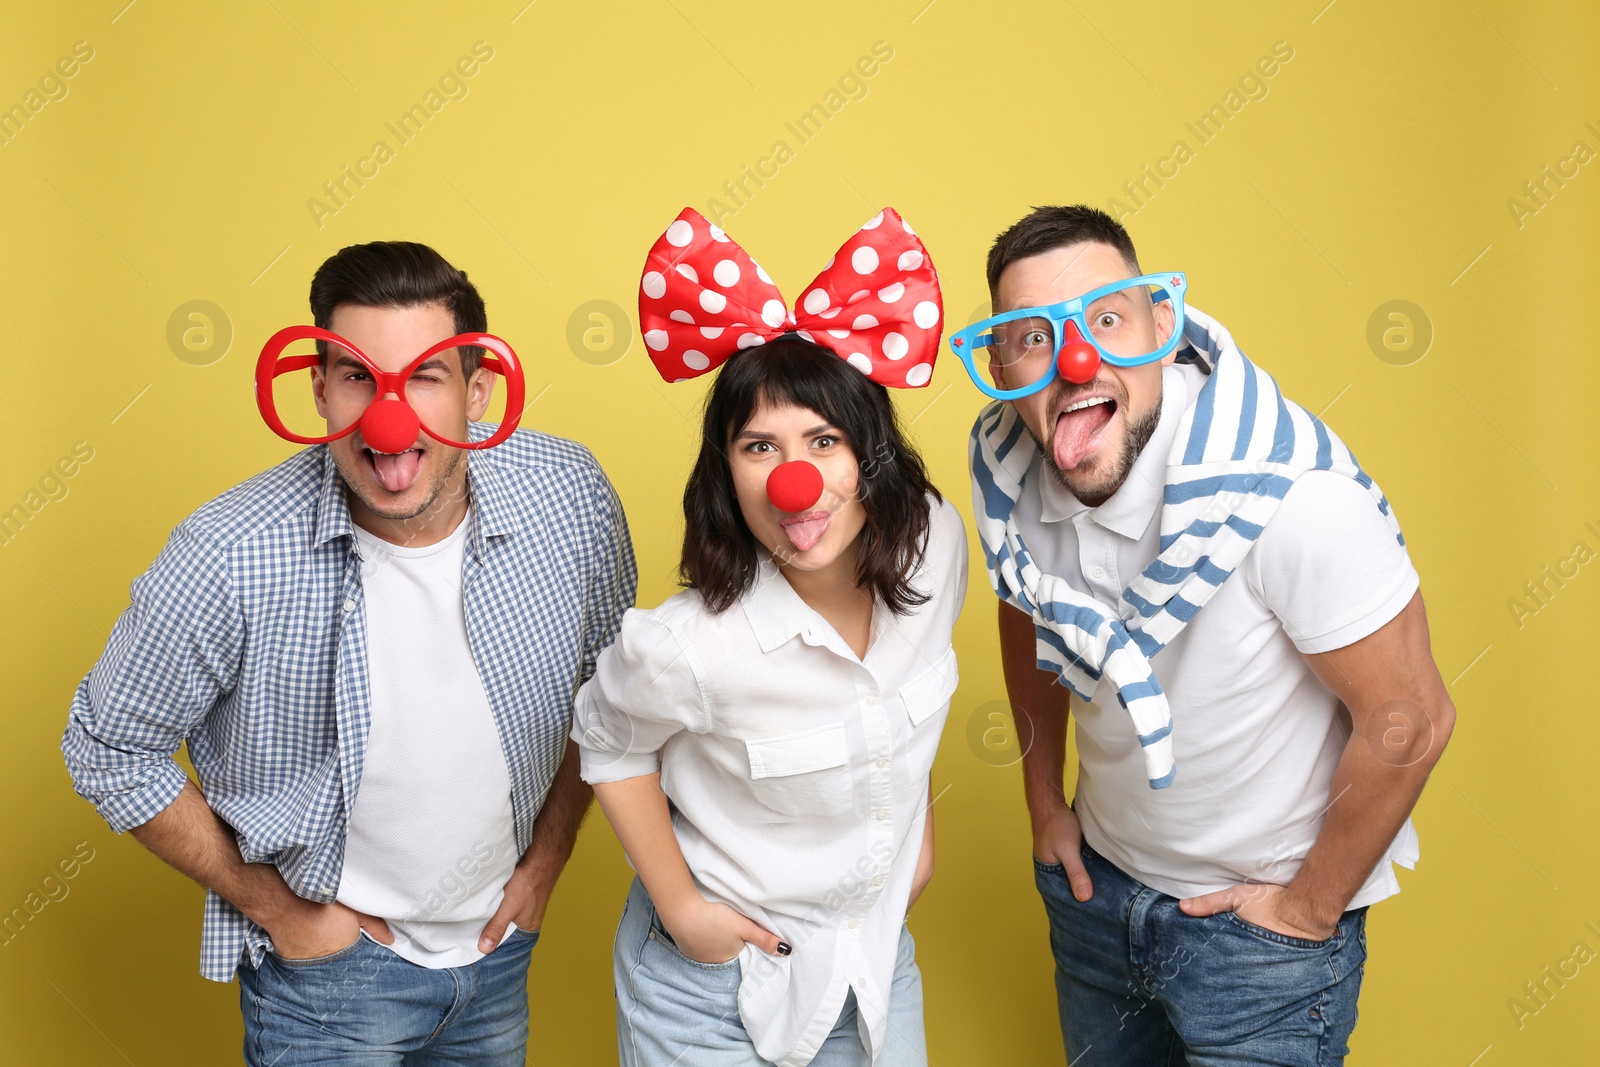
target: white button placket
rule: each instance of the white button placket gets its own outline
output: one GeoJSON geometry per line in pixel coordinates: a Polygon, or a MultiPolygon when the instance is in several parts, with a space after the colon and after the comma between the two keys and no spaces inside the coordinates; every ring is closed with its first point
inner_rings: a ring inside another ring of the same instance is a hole
{"type": "Polygon", "coordinates": [[[1089,517],[1088,511],[1074,516],[1074,526],[1079,540],[1079,566],[1092,595],[1103,604],[1114,605],[1120,601],[1121,586],[1117,580],[1117,563],[1113,538],[1089,517]]]}
{"type": "MultiPolygon", "coordinates": [[[[875,678],[868,674],[858,687],[860,712],[866,744],[866,776],[868,784],[866,832],[868,863],[878,863],[878,857],[893,855],[895,834],[892,781],[891,732],[887,715],[889,702],[885,700],[875,678]]],[[[858,974],[864,975],[866,968],[859,941],[859,932],[881,893],[885,880],[881,872],[875,872],[873,877],[862,879],[858,891],[850,897],[844,913],[844,931],[848,936],[850,952],[857,962],[858,974]]],[[[860,976],[854,984],[864,989],[868,981],[860,976]]]]}

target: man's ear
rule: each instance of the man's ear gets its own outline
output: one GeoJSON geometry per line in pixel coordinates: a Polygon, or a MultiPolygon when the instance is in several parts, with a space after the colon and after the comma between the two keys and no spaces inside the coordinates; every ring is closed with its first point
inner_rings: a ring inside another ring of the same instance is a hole
{"type": "Polygon", "coordinates": [[[997,389],[1004,390],[1010,388],[1006,383],[1004,366],[997,360],[991,360],[988,365],[988,372],[991,379],[997,389]]]}
{"type": "MultiPolygon", "coordinates": [[[[469,422],[479,421],[488,409],[497,375],[480,363],[467,382],[467,414],[469,422]]],[[[507,412],[507,418],[516,413],[507,412]]]]}
{"type": "Polygon", "coordinates": [[[326,421],[329,416],[326,395],[326,358],[322,362],[311,367],[313,397],[318,415],[326,421]]]}
{"type": "MultiPolygon", "coordinates": [[[[1171,300],[1164,300],[1154,305],[1153,311],[1158,347],[1164,346],[1173,334],[1176,322],[1175,312],[1171,300]]],[[[1179,345],[1172,350],[1161,361],[1162,366],[1172,365],[1175,361],[1179,345]]]]}

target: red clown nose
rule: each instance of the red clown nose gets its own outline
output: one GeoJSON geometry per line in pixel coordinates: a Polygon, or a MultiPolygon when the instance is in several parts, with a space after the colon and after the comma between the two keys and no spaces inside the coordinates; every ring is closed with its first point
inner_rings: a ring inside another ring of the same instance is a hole
{"type": "Polygon", "coordinates": [[[1075,384],[1081,384],[1091,381],[1098,371],[1101,361],[1098,351],[1093,344],[1083,338],[1074,322],[1068,320],[1064,325],[1063,341],[1057,360],[1058,373],[1067,380],[1075,384]]]}
{"type": "Polygon", "coordinates": [[[413,446],[420,430],[420,421],[414,409],[405,401],[391,398],[377,400],[368,407],[360,419],[360,432],[369,447],[378,452],[394,454],[405,451],[413,446]]]}
{"type": "Polygon", "coordinates": [[[770,501],[781,511],[792,513],[804,512],[813,507],[821,497],[824,487],[823,477],[819,469],[808,461],[798,460],[783,463],[773,469],[766,483],[766,491],[770,501]]]}

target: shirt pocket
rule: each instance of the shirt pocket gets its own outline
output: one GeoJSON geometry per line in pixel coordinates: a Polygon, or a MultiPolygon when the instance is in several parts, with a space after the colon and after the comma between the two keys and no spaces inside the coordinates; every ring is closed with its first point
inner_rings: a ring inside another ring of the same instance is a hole
{"type": "Polygon", "coordinates": [[[912,724],[918,726],[947,706],[957,687],[959,679],[957,660],[953,647],[949,647],[931,666],[900,687],[900,695],[912,724]]]}
{"type": "Polygon", "coordinates": [[[836,724],[778,738],[746,741],[753,793],[762,804],[784,815],[833,817],[848,813],[853,808],[853,783],[849,765],[848,741],[843,726],[836,724]]]}

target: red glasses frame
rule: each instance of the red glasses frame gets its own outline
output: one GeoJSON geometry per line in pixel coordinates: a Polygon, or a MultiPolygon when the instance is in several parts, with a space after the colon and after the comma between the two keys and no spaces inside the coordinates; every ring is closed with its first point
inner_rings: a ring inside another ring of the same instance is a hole
{"type": "Polygon", "coordinates": [[[455,441],[440,435],[417,420],[419,428],[441,444],[462,449],[486,449],[506,441],[518,425],[524,405],[525,381],[521,363],[509,344],[495,335],[477,332],[462,333],[438,342],[416,357],[406,368],[397,372],[383,371],[353,343],[330,331],[311,325],[296,325],[276,331],[263,346],[256,367],[256,401],[265,423],[279,436],[296,443],[319,444],[337,440],[353,432],[391,393],[416,417],[406,398],[406,385],[413,374],[427,360],[447,349],[468,345],[485,349],[481,365],[506,380],[506,415],[493,435],[480,442],[455,441]],[[372,375],[376,386],[375,397],[362,416],[337,432],[321,436],[305,436],[287,429],[278,412],[272,395],[272,382],[279,376],[322,364],[322,357],[317,354],[282,356],[288,345],[304,340],[317,340],[339,346],[354,355],[372,375]]]}

